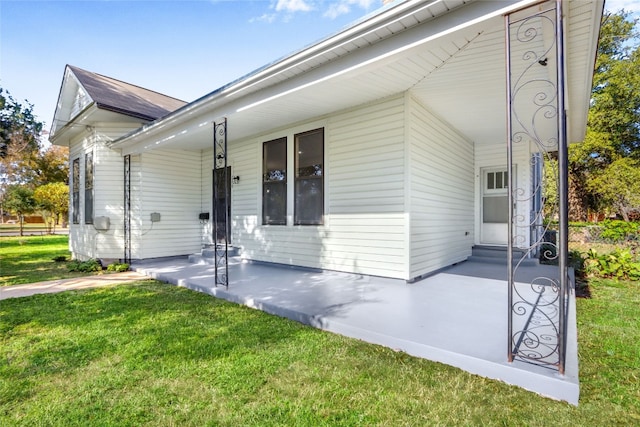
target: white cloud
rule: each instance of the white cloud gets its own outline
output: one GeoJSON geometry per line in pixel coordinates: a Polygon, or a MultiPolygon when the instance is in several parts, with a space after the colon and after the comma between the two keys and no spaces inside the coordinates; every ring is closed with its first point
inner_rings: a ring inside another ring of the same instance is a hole
{"type": "MultiPolygon", "coordinates": [[[[296,13],[302,12],[303,13],[317,11],[321,13],[324,18],[333,19],[352,12],[352,9],[356,7],[368,11],[374,7],[381,7],[383,4],[383,0],[333,0],[329,1],[323,0],[271,0],[269,8],[271,11],[260,16],[250,20],[250,22],[261,22],[272,23],[278,21],[287,22],[294,19],[296,13]]],[[[215,2],[221,0],[211,0],[215,2]]]]}
{"type": "Polygon", "coordinates": [[[277,16],[277,14],[273,13],[266,13],[258,17],[250,19],[249,23],[257,22],[261,22],[272,23],[276,20],[277,16]]]}
{"type": "Polygon", "coordinates": [[[611,12],[616,12],[622,9],[626,11],[636,13],[636,14],[640,13],[640,1],[636,0],[605,0],[605,9],[611,12]]]}
{"type": "Polygon", "coordinates": [[[278,13],[283,11],[288,12],[307,12],[312,10],[313,8],[307,1],[303,0],[278,0],[275,9],[278,13]]]}
{"type": "Polygon", "coordinates": [[[324,12],[323,16],[332,19],[334,19],[339,16],[350,12],[350,8],[348,4],[342,3],[335,3],[330,5],[328,9],[324,12]]]}
{"type": "Polygon", "coordinates": [[[324,13],[323,16],[332,19],[334,19],[339,16],[350,12],[352,6],[358,6],[363,9],[366,10],[370,9],[373,4],[378,4],[380,7],[382,4],[382,0],[339,0],[339,1],[331,3],[328,8],[324,13]]]}

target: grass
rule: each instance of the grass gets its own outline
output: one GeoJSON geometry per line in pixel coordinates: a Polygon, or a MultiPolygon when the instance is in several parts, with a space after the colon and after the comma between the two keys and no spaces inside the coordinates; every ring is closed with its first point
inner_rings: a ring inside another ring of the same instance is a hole
{"type": "Polygon", "coordinates": [[[57,256],[66,256],[70,259],[70,253],[68,249],[68,236],[58,235],[45,235],[41,236],[7,237],[0,237],[0,286],[14,285],[81,276],[87,274],[68,271],[64,262],[54,262],[53,258],[57,256]]]}
{"type": "MultiPolygon", "coordinates": [[[[0,425],[106,426],[297,425],[303,426],[330,425],[573,425],[590,426],[640,424],[640,283],[605,280],[590,281],[590,297],[577,300],[578,315],[581,398],[579,407],[552,401],[523,390],[399,352],[328,333],[207,296],[154,281],[137,282],[130,285],[0,301],[0,425]]],[[[2,253],[0,281],[8,285],[71,275],[62,264],[50,261],[55,255],[67,255],[67,236],[0,238],[2,253]]]]}
{"type": "Polygon", "coordinates": [[[576,426],[631,425],[640,423],[639,343],[640,335],[639,284],[627,282],[600,281],[592,283],[592,298],[578,300],[578,317],[580,336],[581,399],[579,407],[553,401],[523,390],[399,352],[325,332],[184,289],[152,281],[122,286],[1,301],[0,311],[0,425],[17,425],[220,426],[449,425],[487,425],[576,426]]]}

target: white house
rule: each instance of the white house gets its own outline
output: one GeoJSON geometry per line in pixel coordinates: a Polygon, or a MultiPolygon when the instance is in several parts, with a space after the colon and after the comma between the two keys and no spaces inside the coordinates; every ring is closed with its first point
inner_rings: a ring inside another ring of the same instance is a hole
{"type": "MultiPolygon", "coordinates": [[[[536,136],[551,131],[538,114],[545,103],[538,88],[528,89],[543,80],[555,83],[552,99],[564,94],[567,141],[580,142],[584,137],[603,0],[562,1],[561,39],[555,26],[547,26],[545,10],[556,3],[531,0],[411,0],[391,3],[336,34],[277,61],[187,104],[169,97],[71,66],[66,67],[50,139],[52,143],[70,147],[71,193],[70,247],[75,258],[140,259],[194,254],[213,241],[213,215],[229,209],[228,241],[244,259],[412,280],[468,258],[476,245],[507,246],[509,221],[508,170],[512,170],[513,185],[527,195],[516,199],[515,217],[521,217],[530,229],[536,223],[539,158],[557,149],[557,137],[545,148],[531,139],[518,139],[519,129],[534,123],[536,136]],[[213,125],[226,122],[226,167],[214,166],[213,125]],[[213,197],[213,167],[226,177],[231,192],[213,197]],[[530,16],[536,38],[520,39],[517,26],[530,16]],[[518,95],[530,94],[530,105],[523,105],[518,95]],[[511,162],[507,157],[510,133],[513,140],[511,162]],[[530,120],[521,120],[518,111],[527,110],[530,120]],[[559,56],[548,50],[557,41],[559,56]],[[507,117],[515,117],[508,129],[507,117]],[[518,87],[524,77],[529,84],[518,87]]],[[[529,247],[534,232],[516,233],[519,247],[529,247]]]]}

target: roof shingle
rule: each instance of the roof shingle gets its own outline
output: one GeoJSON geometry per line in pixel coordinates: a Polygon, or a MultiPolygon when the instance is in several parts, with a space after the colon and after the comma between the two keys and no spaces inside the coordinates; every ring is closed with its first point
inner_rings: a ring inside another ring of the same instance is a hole
{"type": "Polygon", "coordinates": [[[102,75],[90,72],[74,66],[68,65],[70,69],[99,108],[147,120],[155,120],[161,118],[185,105],[184,101],[102,75]]]}

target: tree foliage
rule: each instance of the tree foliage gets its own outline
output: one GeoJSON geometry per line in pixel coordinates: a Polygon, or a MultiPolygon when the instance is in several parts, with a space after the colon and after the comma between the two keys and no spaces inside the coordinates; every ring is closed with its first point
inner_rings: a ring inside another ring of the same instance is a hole
{"type": "Polygon", "coordinates": [[[7,184],[27,184],[33,188],[53,182],[68,182],[68,148],[53,146],[45,146],[42,141],[43,129],[43,123],[37,120],[33,113],[33,105],[25,101],[24,105],[14,100],[9,93],[0,87],[0,174],[3,181],[7,184]]]}
{"type": "Polygon", "coordinates": [[[26,152],[39,149],[39,137],[43,128],[42,122],[38,121],[33,113],[33,105],[27,102],[23,105],[15,100],[7,91],[0,87],[0,158],[4,159],[9,158],[14,158],[26,152]]]}
{"type": "Polygon", "coordinates": [[[629,157],[622,157],[612,162],[603,173],[595,174],[592,179],[588,182],[588,189],[594,196],[595,202],[600,206],[604,208],[611,207],[626,221],[630,221],[630,210],[636,207],[640,207],[640,161],[629,157]]]}
{"type": "Polygon", "coordinates": [[[24,215],[32,213],[36,210],[37,204],[34,198],[32,190],[28,186],[16,184],[7,186],[2,197],[2,201],[3,209],[18,216],[20,225],[20,236],[23,236],[24,215]]]}
{"type": "Polygon", "coordinates": [[[34,192],[34,198],[45,219],[48,226],[54,228],[61,216],[66,216],[68,212],[69,198],[69,188],[65,183],[59,182],[54,182],[37,187],[34,192]]]}
{"type": "Polygon", "coordinates": [[[5,164],[5,171],[8,183],[21,183],[29,185],[33,188],[49,183],[58,182],[68,183],[68,175],[69,171],[68,160],[68,148],[50,145],[46,148],[23,153],[22,155],[5,164]]]}
{"type": "MultiPolygon", "coordinates": [[[[632,170],[636,160],[640,160],[640,45],[636,27],[638,21],[631,19],[629,13],[622,11],[616,13],[606,13],[603,19],[597,55],[587,132],[584,143],[572,145],[569,149],[570,187],[571,219],[586,221],[587,211],[616,213],[626,218],[626,214],[632,207],[638,207],[636,195],[630,194],[624,197],[613,197],[611,183],[616,182],[620,185],[629,180],[638,179],[637,171],[632,170]]],[[[635,187],[627,187],[633,192],[635,187]]]]}

